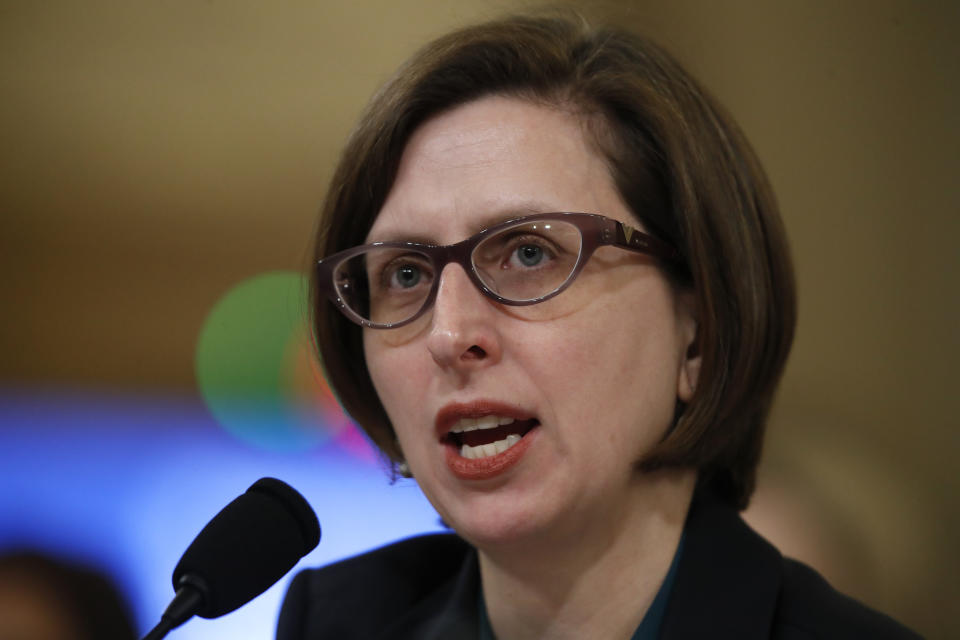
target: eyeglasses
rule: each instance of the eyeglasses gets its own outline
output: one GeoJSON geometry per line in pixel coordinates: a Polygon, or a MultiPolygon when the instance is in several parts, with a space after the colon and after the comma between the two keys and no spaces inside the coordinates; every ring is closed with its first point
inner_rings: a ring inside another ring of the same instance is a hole
{"type": "Polygon", "coordinates": [[[417,319],[433,306],[438,292],[441,272],[450,262],[459,264],[483,295],[505,305],[520,306],[537,304],[558,295],[572,283],[598,246],[610,245],[670,261],[678,259],[677,251],[668,244],[621,222],[600,215],[583,213],[543,213],[516,218],[497,224],[453,245],[440,246],[408,242],[381,242],[355,247],[324,258],[316,265],[320,290],[350,320],[362,326],[375,329],[389,329],[403,326],[417,319]]]}

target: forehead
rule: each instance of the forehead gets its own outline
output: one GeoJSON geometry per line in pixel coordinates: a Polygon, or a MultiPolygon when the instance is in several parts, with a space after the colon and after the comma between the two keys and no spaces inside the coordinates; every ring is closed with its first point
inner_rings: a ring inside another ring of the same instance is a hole
{"type": "Polygon", "coordinates": [[[411,137],[403,153],[395,182],[367,237],[367,241],[410,240],[450,244],[504,219],[541,212],[572,211],[599,213],[628,221],[632,219],[614,187],[605,163],[592,148],[577,117],[568,112],[515,98],[492,96],[470,102],[428,120],[411,137]]]}

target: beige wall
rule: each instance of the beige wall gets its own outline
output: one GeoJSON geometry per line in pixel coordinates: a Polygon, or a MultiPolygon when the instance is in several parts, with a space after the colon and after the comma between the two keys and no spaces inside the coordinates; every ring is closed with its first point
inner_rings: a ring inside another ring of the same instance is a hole
{"type": "MultiPolygon", "coordinates": [[[[381,2],[179,3],[74,2],[8,3],[0,11],[0,293],[3,303],[0,378],[8,383],[192,390],[194,345],[206,312],[230,286],[261,271],[304,266],[315,211],[349,126],[370,93],[417,44],[457,23],[497,13],[509,3],[426,0],[404,3],[381,2]]],[[[751,517],[784,547],[816,563],[838,585],[937,638],[960,635],[952,608],[958,597],[957,420],[958,270],[958,76],[960,11],[953,2],[683,2],[594,3],[593,10],[634,25],[664,43],[729,107],[754,142],[779,195],[798,266],[801,316],[797,340],[772,422],[762,486],[751,517]]]]}

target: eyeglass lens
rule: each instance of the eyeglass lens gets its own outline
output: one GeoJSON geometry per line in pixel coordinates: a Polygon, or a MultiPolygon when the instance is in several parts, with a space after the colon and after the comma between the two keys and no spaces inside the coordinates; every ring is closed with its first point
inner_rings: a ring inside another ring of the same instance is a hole
{"type": "MultiPolygon", "coordinates": [[[[575,269],[581,251],[582,239],[578,227],[565,221],[552,219],[523,222],[500,230],[484,238],[472,251],[471,260],[473,271],[486,287],[501,297],[514,302],[527,302],[546,296],[564,285],[575,269]]],[[[340,299],[358,315],[376,324],[390,324],[407,320],[419,312],[428,296],[442,266],[436,266],[427,254],[410,248],[373,247],[340,263],[333,274],[340,299]]]]}

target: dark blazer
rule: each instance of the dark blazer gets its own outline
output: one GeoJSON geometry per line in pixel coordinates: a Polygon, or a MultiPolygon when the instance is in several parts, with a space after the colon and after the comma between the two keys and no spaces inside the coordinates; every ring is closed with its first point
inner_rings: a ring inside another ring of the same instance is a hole
{"type": "MultiPolygon", "coordinates": [[[[862,638],[874,640],[920,638],[894,621],[835,591],[819,574],[803,564],[783,557],[775,548],[746,525],[735,510],[709,499],[694,501],[686,524],[684,546],[661,628],[662,640],[700,638],[749,640],[760,639],[793,640],[862,638]]],[[[479,619],[478,604],[479,575],[476,551],[454,534],[437,534],[409,539],[320,569],[303,571],[292,582],[280,613],[277,640],[407,639],[444,640],[478,638],[479,619]]]]}

